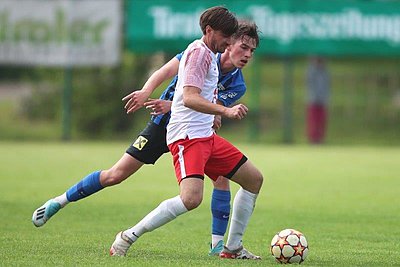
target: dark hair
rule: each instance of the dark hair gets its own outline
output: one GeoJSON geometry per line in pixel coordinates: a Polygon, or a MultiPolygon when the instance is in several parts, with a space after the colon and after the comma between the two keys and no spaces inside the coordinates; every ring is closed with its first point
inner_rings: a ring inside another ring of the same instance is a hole
{"type": "Polygon", "coordinates": [[[208,9],[204,11],[200,17],[199,24],[204,35],[206,31],[206,26],[209,25],[213,30],[220,31],[225,35],[230,36],[236,32],[238,28],[238,22],[235,15],[226,8],[222,6],[216,6],[208,9]]]}
{"type": "Polygon", "coordinates": [[[238,29],[233,35],[233,39],[237,40],[247,36],[256,41],[256,47],[258,47],[259,43],[259,33],[257,25],[254,22],[246,20],[240,20],[239,22],[238,29]]]}

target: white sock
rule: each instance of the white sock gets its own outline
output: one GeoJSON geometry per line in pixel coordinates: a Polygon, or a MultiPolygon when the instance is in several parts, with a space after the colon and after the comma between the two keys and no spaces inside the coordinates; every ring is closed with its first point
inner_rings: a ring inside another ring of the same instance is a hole
{"type": "Polygon", "coordinates": [[[235,197],[233,202],[232,217],[229,232],[228,238],[226,246],[229,250],[235,250],[239,248],[242,244],[242,238],[248,223],[251,215],[254,209],[255,204],[258,194],[254,194],[241,188],[240,188],[235,197]]]}
{"type": "Polygon", "coordinates": [[[224,239],[224,236],[218,235],[212,235],[212,248],[214,248],[218,243],[220,241],[224,239]]]}
{"type": "Polygon", "coordinates": [[[146,232],[150,232],[159,227],[171,221],[180,215],[188,211],[184,205],[179,195],[175,197],[164,201],[156,208],[144,217],[141,221],[131,228],[124,231],[124,234],[128,236],[131,240],[136,241],[136,239],[146,232]]]}
{"type": "Polygon", "coordinates": [[[58,202],[58,204],[59,202],[62,208],[68,204],[69,202],[66,195],[66,192],[61,195],[54,198],[54,201],[58,202]]]}

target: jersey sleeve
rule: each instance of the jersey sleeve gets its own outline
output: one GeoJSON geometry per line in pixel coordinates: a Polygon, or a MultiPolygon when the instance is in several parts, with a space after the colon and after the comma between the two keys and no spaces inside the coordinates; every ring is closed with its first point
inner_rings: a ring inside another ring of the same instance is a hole
{"type": "Polygon", "coordinates": [[[185,72],[183,80],[183,86],[192,86],[197,88],[202,89],[205,79],[210,67],[212,60],[210,53],[203,47],[196,47],[189,51],[186,59],[185,66],[185,72]]]}

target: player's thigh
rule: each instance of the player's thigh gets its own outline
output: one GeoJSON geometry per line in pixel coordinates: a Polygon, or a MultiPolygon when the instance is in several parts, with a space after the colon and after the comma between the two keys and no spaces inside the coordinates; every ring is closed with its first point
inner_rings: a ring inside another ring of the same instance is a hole
{"type": "Polygon", "coordinates": [[[231,178],[238,168],[246,161],[246,157],[234,146],[229,142],[218,135],[214,135],[214,141],[212,155],[208,160],[205,167],[205,172],[212,180],[216,181],[219,176],[223,176],[227,178],[231,178]]]}
{"type": "Polygon", "coordinates": [[[145,164],[130,155],[126,153],[120,158],[120,160],[111,168],[113,169],[117,172],[119,172],[129,176],[136,172],[139,169],[145,164]]]}
{"type": "Polygon", "coordinates": [[[196,138],[194,139],[182,139],[172,143],[169,146],[173,159],[173,162],[178,183],[180,184],[182,180],[188,177],[195,177],[200,179],[204,179],[205,166],[211,154],[212,148],[212,138],[196,138]]]}
{"type": "Polygon", "coordinates": [[[136,172],[139,169],[143,166],[143,162],[140,161],[134,158],[129,154],[125,153],[110,169],[105,170],[101,172],[100,177],[100,183],[104,186],[109,186],[114,185],[120,183],[136,172]]]}
{"type": "Polygon", "coordinates": [[[240,166],[240,167],[232,177],[231,180],[237,183],[243,187],[244,189],[253,193],[259,193],[260,188],[261,188],[263,181],[263,177],[261,173],[250,161],[251,160],[247,160],[244,164],[240,166]]]}

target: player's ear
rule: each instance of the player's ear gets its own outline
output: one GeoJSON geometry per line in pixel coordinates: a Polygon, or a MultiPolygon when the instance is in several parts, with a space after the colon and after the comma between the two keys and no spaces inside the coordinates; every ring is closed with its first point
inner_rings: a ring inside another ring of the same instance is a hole
{"type": "Polygon", "coordinates": [[[210,33],[214,30],[213,29],[211,26],[207,25],[206,24],[205,32],[209,34],[210,33]]]}

